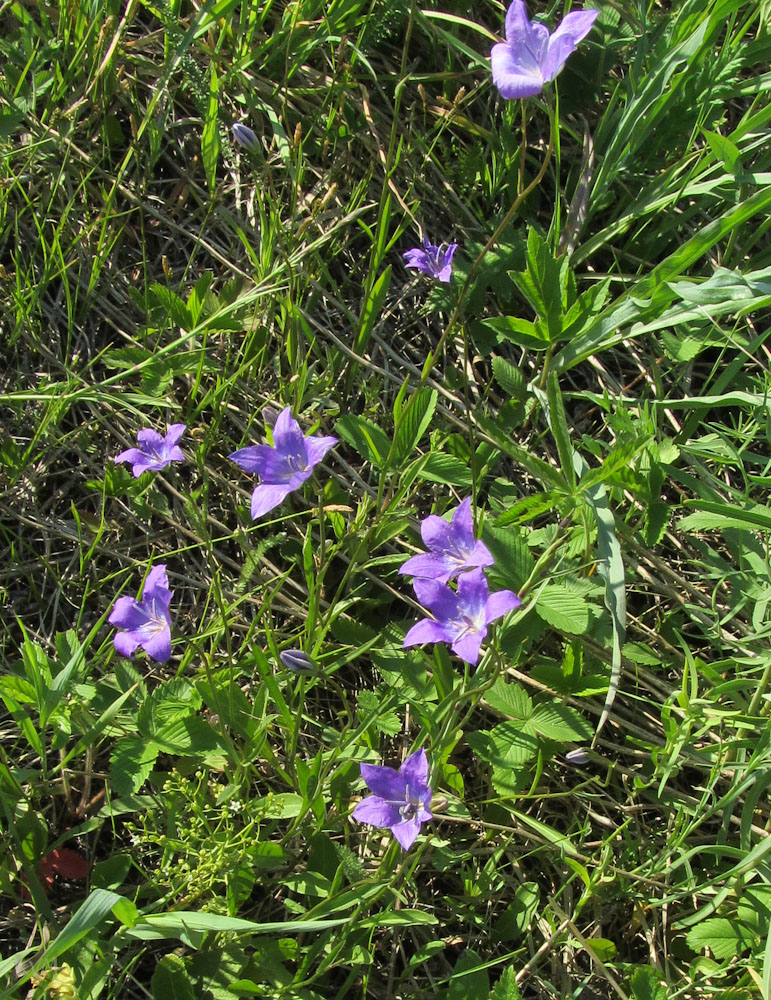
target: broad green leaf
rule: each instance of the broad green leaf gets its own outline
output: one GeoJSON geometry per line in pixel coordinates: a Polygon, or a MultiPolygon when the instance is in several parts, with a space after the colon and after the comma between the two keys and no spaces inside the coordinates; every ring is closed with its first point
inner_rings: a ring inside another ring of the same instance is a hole
{"type": "Polygon", "coordinates": [[[156,966],[150,981],[150,987],[153,1000],[196,1000],[196,994],[187,973],[184,961],[180,955],[171,954],[162,956],[156,966]]]}
{"type": "Polygon", "coordinates": [[[430,482],[462,488],[470,488],[472,484],[472,476],[469,464],[454,456],[432,451],[426,456],[420,465],[417,477],[430,482]]]}
{"type": "Polygon", "coordinates": [[[556,584],[548,584],[538,591],[535,607],[537,614],[550,625],[568,634],[583,634],[587,630],[589,623],[589,612],[585,601],[579,596],[556,584]]]}
{"type": "Polygon", "coordinates": [[[363,416],[345,415],[337,420],[335,428],[340,437],[362,456],[377,468],[382,469],[390,450],[391,442],[385,433],[373,422],[363,416]]]}
{"type": "Polygon", "coordinates": [[[124,931],[128,936],[146,940],[158,940],[187,937],[189,933],[203,934],[208,933],[283,934],[308,933],[327,930],[347,922],[347,918],[287,921],[260,923],[215,913],[191,911],[176,911],[168,913],[145,915],[135,926],[124,931]]]}
{"type": "Polygon", "coordinates": [[[531,718],[531,724],[538,733],[550,739],[567,742],[582,742],[590,739],[593,732],[592,728],[589,724],[576,710],[560,702],[553,701],[549,703],[540,704],[536,706],[531,718]]]}
{"type": "Polygon", "coordinates": [[[633,1000],[668,1000],[668,990],[659,973],[650,966],[638,966],[631,975],[630,982],[633,1000]]]}
{"type": "Polygon", "coordinates": [[[137,792],[148,776],[159,753],[159,747],[151,740],[138,736],[129,735],[121,738],[116,742],[110,757],[110,778],[113,791],[117,796],[123,796],[137,792]]]}
{"type": "Polygon", "coordinates": [[[512,720],[528,720],[532,714],[533,708],[532,700],[525,689],[518,683],[508,683],[502,678],[498,678],[495,684],[485,694],[485,700],[491,707],[512,720]]]}
{"type": "Polygon", "coordinates": [[[113,907],[122,902],[123,897],[114,892],[103,889],[94,889],[67,924],[36,962],[31,971],[25,979],[41,969],[50,967],[58,957],[64,954],[84,937],[94,931],[111,913],[113,907]]]}
{"type": "Polygon", "coordinates": [[[446,994],[446,1000],[489,1000],[490,992],[489,978],[482,959],[474,950],[468,949],[461,954],[455,965],[446,994]]]}
{"type": "Polygon", "coordinates": [[[493,926],[493,935],[499,940],[505,942],[511,942],[519,940],[526,934],[537,911],[540,900],[540,893],[537,883],[530,881],[518,885],[514,893],[513,901],[509,904],[493,926]]]}
{"type": "Polygon", "coordinates": [[[754,936],[751,930],[738,921],[725,917],[712,917],[701,921],[689,930],[686,939],[688,946],[694,950],[699,951],[708,947],[717,960],[738,958],[753,942],[754,936]]]}

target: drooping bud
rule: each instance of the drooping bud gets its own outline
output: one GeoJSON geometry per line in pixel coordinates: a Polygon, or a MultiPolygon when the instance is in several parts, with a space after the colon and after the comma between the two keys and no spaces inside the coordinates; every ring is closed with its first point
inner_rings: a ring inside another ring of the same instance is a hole
{"type": "Polygon", "coordinates": [[[256,151],[259,147],[259,140],[255,133],[252,129],[240,122],[235,122],[232,126],[233,135],[237,143],[244,148],[250,151],[256,151]]]}

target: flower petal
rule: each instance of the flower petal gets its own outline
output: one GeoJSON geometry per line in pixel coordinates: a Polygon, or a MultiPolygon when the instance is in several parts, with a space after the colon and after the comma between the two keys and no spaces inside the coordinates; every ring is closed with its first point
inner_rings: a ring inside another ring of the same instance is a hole
{"type": "Polygon", "coordinates": [[[400,772],[392,768],[385,766],[362,763],[360,766],[361,770],[361,776],[370,791],[384,800],[393,801],[402,803],[406,802],[407,782],[400,772]]]}
{"type": "Polygon", "coordinates": [[[457,616],[459,609],[458,595],[446,585],[430,579],[416,578],[413,583],[413,588],[420,603],[431,611],[437,621],[443,622],[457,616]]]}
{"type": "Polygon", "coordinates": [[[445,584],[458,567],[457,562],[448,556],[431,552],[416,555],[408,559],[400,566],[398,571],[400,574],[434,580],[445,584]]]}
{"type": "Polygon", "coordinates": [[[266,445],[253,445],[237,450],[227,457],[245,471],[262,476],[267,463],[275,453],[275,449],[266,445]]]}
{"type": "Polygon", "coordinates": [[[108,623],[118,627],[130,630],[134,630],[143,626],[148,622],[149,616],[145,607],[134,599],[128,596],[122,596],[117,599],[114,607],[108,618],[108,623]]]}
{"type": "Polygon", "coordinates": [[[356,805],[351,816],[359,822],[367,823],[378,827],[389,828],[394,824],[399,822],[400,818],[398,807],[390,804],[379,796],[373,795],[366,798],[356,805]]]}
{"type": "Polygon", "coordinates": [[[521,606],[522,602],[520,598],[513,592],[509,590],[502,590],[496,592],[489,596],[486,607],[486,621],[488,624],[502,617],[512,610],[521,606]]]}
{"type": "Polygon", "coordinates": [[[156,595],[156,591],[161,588],[170,593],[167,573],[165,564],[158,564],[151,569],[146,577],[142,593],[143,600],[153,600],[156,595]]]}
{"type": "Polygon", "coordinates": [[[164,663],[171,657],[171,635],[169,626],[157,631],[150,637],[142,642],[142,646],[150,657],[158,662],[164,663]]]}
{"type": "Polygon", "coordinates": [[[331,436],[309,436],[305,438],[305,445],[309,467],[311,468],[320,462],[331,448],[333,448],[338,442],[338,438],[331,436]]]}
{"type": "Polygon", "coordinates": [[[183,423],[178,423],[167,426],[167,433],[164,442],[167,448],[171,448],[177,444],[188,427],[183,423]]]}
{"type": "Polygon", "coordinates": [[[545,82],[553,80],[563,67],[567,59],[576,48],[577,44],[586,36],[591,29],[600,11],[594,10],[584,10],[568,13],[549,39],[546,55],[542,62],[542,71],[545,82]]]}
{"type": "Polygon", "coordinates": [[[444,623],[439,623],[427,618],[419,621],[408,630],[403,642],[403,648],[407,648],[412,646],[440,642],[451,642],[456,634],[454,630],[444,623]]]}
{"type": "Polygon", "coordinates": [[[119,654],[129,658],[131,658],[139,645],[139,642],[133,636],[131,632],[122,631],[117,633],[113,638],[113,643],[114,647],[119,654]]]}
{"type": "Polygon", "coordinates": [[[510,45],[505,43],[498,43],[491,49],[491,59],[492,79],[504,99],[514,99],[534,96],[541,91],[545,82],[539,68],[528,59],[524,60],[514,54],[510,45]]]}
{"type": "MultiPolygon", "coordinates": [[[[399,770],[399,772],[407,782],[411,789],[426,789],[428,777],[428,761],[425,749],[421,748],[406,758],[399,770]]],[[[422,799],[424,796],[422,791],[414,797],[422,799]]]]}
{"type": "Polygon", "coordinates": [[[449,543],[450,531],[450,524],[443,518],[436,515],[428,515],[421,523],[421,537],[427,548],[434,549],[443,549],[447,547],[449,543]]]}
{"type": "Polygon", "coordinates": [[[288,494],[292,491],[291,487],[284,485],[261,484],[257,486],[253,492],[251,502],[251,514],[252,520],[256,520],[281,504],[288,494]]]}
{"type": "Polygon", "coordinates": [[[391,826],[391,830],[395,838],[404,850],[409,850],[414,843],[420,832],[421,824],[416,815],[415,817],[407,821],[398,822],[391,826]]]}
{"type": "Polygon", "coordinates": [[[467,633],[451,645],[452,650],[463,660],[471,665],[475,665],[478,661],[482,642],[486,636],[488,628],[484,627],[481,631],[467,633]]]}
{"type": "Polygon", "coordinates": [[[164,439],[158,432],[151,428],[141,429],[137,434],[137,441],[141,449],[146,452],[150,450],[158,450],[163,444],[164,439]]]}
{"type": "Polygon", "coordinates": [[[290,407],[287,406],[280,412],[273,429],[273,434],[274,444],[279,448],[279,440],[291,436],[298,436],[302,439],[302,433],[299,424],[292,416],[290,407]]]}

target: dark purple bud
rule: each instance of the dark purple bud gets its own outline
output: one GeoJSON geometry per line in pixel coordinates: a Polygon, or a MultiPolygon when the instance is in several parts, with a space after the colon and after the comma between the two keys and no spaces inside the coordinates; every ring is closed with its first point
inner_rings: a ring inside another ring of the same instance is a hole
{"type": "Polygon", "coordinates": [[[259,147],[259,141],[256,135],[252,129],[240,122],[237,122],[232,124],[232,132],[237,143],[244,148],[250,151],[256,151],[259,147]]]}
{"type": "Polygon", "coordinates": [[[279,652],[279,657],[283,665],[292,672],[299,674],[305,674],[317,672],[318,668],[314,660],[301,650],[294,649],[290,649],[279,652]]]}

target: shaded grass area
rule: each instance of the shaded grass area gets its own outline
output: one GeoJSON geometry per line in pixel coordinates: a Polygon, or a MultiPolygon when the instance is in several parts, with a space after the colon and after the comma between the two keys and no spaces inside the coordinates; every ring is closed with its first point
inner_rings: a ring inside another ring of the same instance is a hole
{"type": "MultiPolygon", "coordinates": [[[[0,517],[2,626],[0,801],[7,854],[0,863],[2,970],[8,995],[280,997],[749,997],[769,994],[768,721],[769,646],[767,332],[769,294],[768,12],[763,5],[712,0],[608,5],[553,90],[522,105],[497,99],[486,60],[504,11],[394,3],[199,4],[0,5],[0,326],[2,341],[0,517]],[[419,519],[449,512],[469,493],[495,563],[490,586],[520,592],[524,608],[491,632],[477,669],[438,646],[404,651],[401,642],[420,611],[398,565],[421,548],[419,519]],[[271,412],[286,405],[307,432],[341,438],[310,484],[263,520],[249,520],[251,481],[226,456],[266,437],[271,412]],[[397,764],[420,745],[430,754],[435,818],[408,854],[386,832],[350,823],[362,762],[397,764]],[[136,596],[150,567],[164,563],[174,592],[173,658],[166,664],[118,657],[106,619],[119,594],[136,596]],[[185,422],[185,463],[139,479],[111,459],[134,443],[139,428],[185,422]],[[423,237],[460,243],[450,287],[410,275],[400,256],[423,237]],[[280,667],[277,652],[294,646],[315,658],[321,673],[299,679],[280,667]],[[245,120],[261,139],[255,154],[233,145],[231,122],[245,120]],[[482,248],[539,170],[544,174],[487,253],[482,248]]],[[[537,6],[553,26],[563,10],[537,6]]]]}

